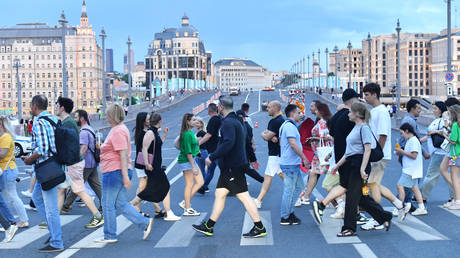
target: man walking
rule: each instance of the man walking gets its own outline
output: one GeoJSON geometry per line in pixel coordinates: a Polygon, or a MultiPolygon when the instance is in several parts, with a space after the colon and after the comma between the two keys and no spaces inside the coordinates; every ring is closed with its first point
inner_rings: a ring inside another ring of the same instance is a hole
{"type": "MultiPolygon", "coordinates": [[[[23,156],[23,160],[26,165],[39,164],[46,161],[54,155],[51,153],[56,153],[56,148],[54,134],[54,129],[50,122],[44,119],[39,119],[42,117],[47,117],[57,124],[58,120],[47,111],[48,105],[48,99],[43,95],[37,95],[32,98],[31,106],[32,114],[36,117],[33,124],[32,131],[32,154],[28,156],[23,156]]],[[[59,252],[63,250],[62,231],[60,221],[57,197],[58,187],[56,186],[46,191],[42,190],[41,184],[36,181],[32,195],[32,199],[42,219],[47,222],[50,238],[45,247],[38,250],[41,252],[59,252]]]]}
{"type": "Polygon", "coordinates": [[[221,137],[216,151],[210,154],[206,160],[208,167],[214,160],[218,159],[221,172],[219,178],[216,189],[213,209],[210,218],[198,225],[192,225],[195,230],[208,236],[212,236],[214,227],[225,206],[225,202],[226,198],[229,193],[235,194],[237,198],[241,201],[254,223],[253,228],[247,233],[243,234],[243,237],[253,238],[267,236],[266,230],[261,221],[257,208],[248,192],[247,184],[245,176],[245,170],[249,168],[245,149],[246,137],[242,123],[238,120],[236,115],[233,111],[233,101],[231,97],[221,96],[219,99],[219,110],[223,117],[220,133],[221,137]]]}
{"type": "Polygon", "coordinates": [[[260,192],[258,196],[254,201],[257,207],[257,208],[261,208],[263,198],[264,198],[270,188],[273,177],[278,173],[282,179],[282,175],[283,177],[280,167],[280,160],[279,129],[284,122],[284,118],[281,112],[281,105],[279,101],[273,101],[268,104],[267,109],[269,115],[273,118],[269,121],[267,130],[264,131],[261,136],[268,144],[268,155],[269,155],[265,172],[263,184],[261,188],[260,192]]]}
{"type": "Polygon", "coordinates": [[[297,128],[297,123],[299,123],[301,116],[300,108],[293,104],[288,104],[285,109],[285,114],[287,118],[280,128],[280,167],[284,175],[284,187],[281,205],[281,225],[295,225],[300,224],[301,221],[294,215],[294,208],[297,198],[304,187],[302,176],[302,172],[300,168],[301,162],[306,168],[309,163],[302,150],[302,145],[300,139],[300,134],[297,128]]]}

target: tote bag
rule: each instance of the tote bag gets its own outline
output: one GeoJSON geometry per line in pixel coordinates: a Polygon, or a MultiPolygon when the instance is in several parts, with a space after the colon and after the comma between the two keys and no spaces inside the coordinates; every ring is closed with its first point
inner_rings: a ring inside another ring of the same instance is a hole
{"type": "Polygon", "coordinates": [[[323,137],[320,138],[319,147],[317,147],[316,152],[318,159],[320,163],[320,166],[325,166],[329,164],[329,161],[326,161],[326,157],[333,151],[333,147],[327,144],[323,137]]]}

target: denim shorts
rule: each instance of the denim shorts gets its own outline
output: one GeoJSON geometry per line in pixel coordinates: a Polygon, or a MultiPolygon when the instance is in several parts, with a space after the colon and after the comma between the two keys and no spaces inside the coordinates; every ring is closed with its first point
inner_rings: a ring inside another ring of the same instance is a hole
{"type": "Polygon", "coordinates": [[[400,179],[399,179],[397,184],[408,188],[413,188],[411,187],[417,186],[418,188],[418,179],[413,179],[412,176],[404,173],[402,173],[400,179]]]}
{"type": "MultiPolygon", "coordinates": [[[[191,170],[193,169],[191,164],[189,163],[191,162],[185,162],[187,163],[183,163],[179,164],[181,171],[191,170]]],[[[193,159],[194,164],[197,168],[197,165],[195,159],[193,159]]]]}

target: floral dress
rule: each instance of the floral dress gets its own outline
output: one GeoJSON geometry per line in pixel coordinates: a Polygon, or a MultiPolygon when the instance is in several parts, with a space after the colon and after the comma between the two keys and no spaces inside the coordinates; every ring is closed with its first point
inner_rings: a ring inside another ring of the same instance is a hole
{"type": "MultiPolygon", "coordinates": [[[[329,169],[329,165],[325,165],[321,166],[317,155],[317,148],[319,147],[320,141],[318,140],[313,140],[312,142],[311,140],[311,145],[312,149],[315,153],[311,163],[311,168],[309,172],[311,173],[318,174],[326,174],[329,169]]],[[[313,128],[311,132],[312,132],[312,137],[319,137],[324,138],[329,135],[329,131],[326,124],[326,120],[320,119],[313,128]]],[[[331,141],[325,141],[325,144],[333,146],[331,141]]]]}

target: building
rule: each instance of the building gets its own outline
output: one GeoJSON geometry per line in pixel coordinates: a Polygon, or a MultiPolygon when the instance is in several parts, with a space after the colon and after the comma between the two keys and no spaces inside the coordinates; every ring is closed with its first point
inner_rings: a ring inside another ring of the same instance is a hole
{"type": "Polygon", "coordinates": [[[132,72],[132,86],[135,87],[144,87],[145,85],[146,79],[145,64],[142,62],[138,62],[136,66],[134,66],[134,68],[132,72]]]}
{"type": "Polygon", "coordinates": [[[280,71],[276,72],[272,72],[271,75],[271,86],[273,87],[280,83],[281,83],[284,78],[288,73],[287,71],[280,71]]]}
{"type": "Polygon", "coordinates": [[[365,84],[365,80],[363,76],[362,70],[363,64],[363,49],[351,49],[351,70],[350,71],[349,59],[349,49],[345,48],[336,53],[330,53],[329,56],[330,63],[329,66],[329,72],[331,72],[338,76],[340,83],[338,86],[342,90],[350,87],[349,78],[349,70],[351,73],[352,87],[360,93],[365,84]]]}
{"type": "Polygon", "coordinates": [[[168,91],[170,85],[172,90],[176,90],[189,87],[186,82],[192,80],[206,82],[208,85],[211,78],[212,67],[211,52],[206,51],[203,43],[200,39],[198,30],[193,26],[189,24],[189,19],[185,13],[182,19],[182,25],[178,28],[168,28],[159,33],[155,33],[154,39],[149,46],[148,52],[145,58],[146,70],[146,81],[148,89],[152,81],[161,81],[165,88],[160,89],[168,91]],[[173,80],[178,81],[180,85],[171,85],[173,80]]]}
{"type": "MultiPolygon", "coordinates": [[[[24,116],[29,114],[31,100],[34,95],[41,94],[47,96],[50,104],[49,111],[53,111],[54,103],[58,96],[62,95],[62,27],[56,26],[52,27],[39,23],[32,24],[22,24],[9,28],[0,28],[0,86],[0,103],[1,109],[12,107],[17,108],[17,98],[16,71],[13,67],[14,59],[19,59],[20,66],[18,70],[21,84],[22,104],[24,116]]],[[[91,112],[95,111],[97,106],[101,103],[102,91],[102,49],[97,45],[96,37],[88,20],[85,1],[83,4],[79,26],[67,26],[65,38],[66,44],[66,64],[68,76],[68,83],[69,97],[73,99],[76,108],[82,108],[91,112]]]]}
{"type": "Polygon", "coordinates": [[[106,49],[106,72],[109,73],[113,73],[114,71],[113,54],[113,49],[106,49]]]}
{"type": "Polygon", "coordinates": [[[236,87],[242,90],[257,90],[262,89],[265,87],[270,87],[272,79],[271,74],[267,69],[248,59],[236,58],[226,58],[218,61],[214,64],[216,80],[218,88],[223,89],[227,89],[231,87],[236,87]]]}
{"type": "MultiPolygon", "coordinates": [[[[125,54],[124,52],[123,58],[124,72],[125,74],[129,72],[128,61],[128,56],[127,51],[125,54]]],[[[135,68],[134,67],[134,50],[132,49],[130,49],[130,59],[131,69],[135,68]]]]}

